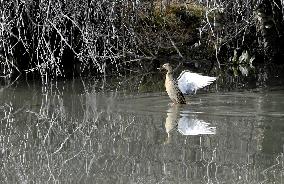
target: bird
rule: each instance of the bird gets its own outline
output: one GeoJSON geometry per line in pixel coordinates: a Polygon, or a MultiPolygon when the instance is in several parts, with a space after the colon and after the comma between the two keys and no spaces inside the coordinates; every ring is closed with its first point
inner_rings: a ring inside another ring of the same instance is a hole
{"type": "Polygon", "coordinates": [[[165,81],[165,86],[167,94],[174,104],[186,104],[186,101],[184,95],[193,93],[196,94],[197,89],[199,89],[211,84],[212,83],[216,80],[216,77],[213,77],[205,76],[195,73],[191,72],[188,70],[182,71],[179,77],[178,77],[176,81],[173,76],[173,70],[170,64],[169,63],[165,63],[162,67],[163,69],[167,70],[165,81]]]}

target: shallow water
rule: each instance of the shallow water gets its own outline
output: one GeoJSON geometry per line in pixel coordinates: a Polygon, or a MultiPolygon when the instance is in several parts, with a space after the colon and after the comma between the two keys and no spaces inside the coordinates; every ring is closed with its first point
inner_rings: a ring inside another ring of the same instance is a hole
{"type": "Polygon", "coordinates": [[[138,94],[122,92],[96,92],[93,87],[85,88],[81,83],[58,83],[43,87],[36,85],[14,85],[0,90],[0,116],[1,120],[0,129],[0,181],[6,183],[147,183],[284,183],[284,160],[283,156],[284,132],[284,89],[249,91],[245,92],[203,93],[187,97],[188,104],[180,106],[169,105],[170,101],[165,93],[148,93],[138,94]]]}

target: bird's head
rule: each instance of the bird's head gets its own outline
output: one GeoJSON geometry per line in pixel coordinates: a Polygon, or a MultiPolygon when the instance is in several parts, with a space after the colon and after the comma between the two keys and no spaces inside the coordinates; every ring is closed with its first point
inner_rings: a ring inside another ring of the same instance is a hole
{"type": "Polygon", "coordinates": [[[166,64],[162,65],[162,68],[167,70],[168,71],[172,71],[172,68],[169,63],[164,63],[166,64]]]}

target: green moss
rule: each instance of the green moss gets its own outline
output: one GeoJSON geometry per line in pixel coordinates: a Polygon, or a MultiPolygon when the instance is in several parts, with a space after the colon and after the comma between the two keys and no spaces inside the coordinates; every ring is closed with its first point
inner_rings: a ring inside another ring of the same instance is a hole
{"type": "Polygon", "coordinates": [[[187,6],[173,6],[169,8],[171,8],[170,12],[174,14],[175,14],[176,18],[177,18],[184,24],[188,26],[196,25],[199,24],[200,21],[204,13],[204,9],[200,8],[202,7],[194,6],[190,6],[191,5],[187,6]]]}
{"type": "Polygon", "coordinates": [[[165,28],[174,30],[182,28],[188,28],[192,29],[195,28],[200,25],[200,21],[204,14],[205,14],[205,10],[202,6],[193,4],[187,5],[186,6],[182,4],[174,4],[170,6],[169,6],[163,11],[162,11],[158,8],[154,9],[154,12],[149,16],[142,16],[141,15],[140,20],[143,26],[143,22],[149,26],[154,27],[159,30],[159,29],[163,29],[165,28]]]}
{"type": "MultiPolygon", "coordinates": [[[[215,50],[213,46],[206,40],[200,40],[198,28],[201,27],[201,22],[204,18],[206,13],[206,7],[192,3],[188,4],[172,4],[164,9],[162,10],[160,6],[158,5],[153,9],[151,13],[145,14],[144,16],[140,16],[141,26],[137,31],[143,30],[142,34],[146,34],[149,35],[147,40],[141,43],[142,46],[140,47],[143,54],[147,54],[149,55],[153,54],[158,57],[170,57],[176,55],[180,52],[184,57],[197,59],[198,58],[211,58],[215,57],[215,50]],[[200,41],[203,43],[197,47],[191,47],[195,44],[199,42],[200,41]],[[175,46],[172,46],[174,42],[175,46]]],[[[214,12],[211,12],[208,16],[214,15],[214,12]]],[[[209,21],[211,19],[209,16],[209,21]]]]}

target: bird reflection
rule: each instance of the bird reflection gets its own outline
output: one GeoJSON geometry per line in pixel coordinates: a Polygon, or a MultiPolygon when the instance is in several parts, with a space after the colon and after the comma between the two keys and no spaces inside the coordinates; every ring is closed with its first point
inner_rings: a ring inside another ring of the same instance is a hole
{"type": "Polygon", "coordinates": [[[208,123],[203,120],[199,119],[195,116],[191,116],[180,111],[181,106],[177,104],[170,107],[167,112],[167,116],[165,124],[165,127],[167,135],[167,139],[165,143],[167,143],[171,142],[171,135],[170,135],[173,130],[177,128],[178,132],[179,132],[184,135],[198,135],[211,134],[215,134],[216,132],[216,127],[212,127],[211,128],[210,123],[208,123]]]}

